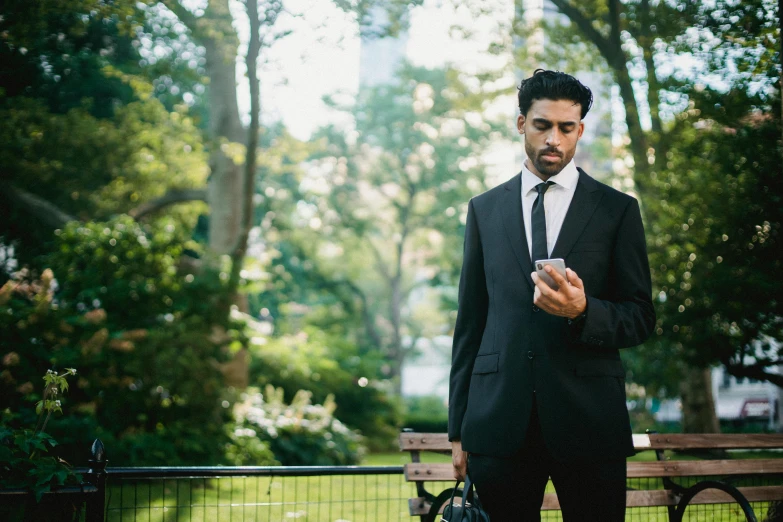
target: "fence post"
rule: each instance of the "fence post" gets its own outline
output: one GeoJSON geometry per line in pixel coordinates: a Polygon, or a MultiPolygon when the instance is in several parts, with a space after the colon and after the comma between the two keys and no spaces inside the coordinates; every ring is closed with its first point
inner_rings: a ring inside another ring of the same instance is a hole
{"type": "Polygon", "coordinates": [[[86,512],[86,522],[104,522],[105,518],[105,505],[107,474],[105,470],[107,463],[104,446],[100,439],[96,439],[93,443],[91,449],[91,459],[88,460],[90,467],[87,473],[86,480],[98,489],[97,493],[88,497],[86,512]]]}

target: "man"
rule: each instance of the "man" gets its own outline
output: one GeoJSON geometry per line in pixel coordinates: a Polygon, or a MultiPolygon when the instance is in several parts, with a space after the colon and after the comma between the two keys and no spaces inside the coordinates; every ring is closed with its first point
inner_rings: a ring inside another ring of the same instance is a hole
{"type": "Polygon", "coordinates": [[[573,77],[561,72],[538,70],[519,86],[518,132],[524,136],[527,157],[520,175],[469,201],[450,380],[449,429],[456,478],[468,471],[493,522],[540,520],[540,509],[548,477],[552,478],[566,522],[577,520],[623,521],[625,511],[625,458],[633,453],[630,423],[625,404],[624,371],[617,349],[639,345],[649,336],[655,324],[650,274],[638,201],[594,180],[572,162],[593,99],[590,90],[573,77]],[[566,279],[547,266],[546,270],[559,286],[555,291],[535,274],[533,261],[562,257],[567,265],[566,279]]]}

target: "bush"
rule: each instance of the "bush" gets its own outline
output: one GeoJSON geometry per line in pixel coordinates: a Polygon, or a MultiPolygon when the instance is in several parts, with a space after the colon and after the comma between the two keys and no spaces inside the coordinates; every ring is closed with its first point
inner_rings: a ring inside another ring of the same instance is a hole
{"type": "Polygon", "coordinates": [[[71,224],[58,233],[57,251],[43,259],[43,265],[51,267],[38,276],[23,269],[0,289],[0,409],[20,412],[14,425],[26,422],[34,415],[28,404],[40,399],[31,384],[48,368],[78,367],[80,372],[67,399],[74,414],[66,423],[52,423],[48,432],[62,443],[60,455],[78,465],[86,463],[86,448],[96,436],[103,440],[114,465],[155,465],[218,464],[224,462],[223,450],[228,439],[224,426],[230,419],[230,406],[219,364],[229,358],[237,326],[219,312],[218,301],[226,294],[217,275],[206,271],[194,274],[183,273],[179,268],[186,242],[177,236],[176,228],[161,224],[145,228],[126,216],[103,223],[71,224]],[[214,341],[215,328],[229,333],[214,341]]]}
{"type": "Polygon", "coordinates": [[[242,400],[236,404],[234,410],[237,424],[233,432],[234,443],[230,453],[237,454],[241,448],[250,446],[246,438],[255,438],[268,445],[277,461],[286,466],[301,465],[351,465],[358,464],[364,452],[361,442],[361,437],[333,416],[336,406],[332,396],[327,397],[323,404],[311,404],[311,392],[299,390],[290,404],[284,404],[284,390],[267,385],[263,396],[257,389],[251,388],[242,395],[242,400]]]}
{"type": "Polygon", "coordinates": [[[403,420],[403,427],[422,432],[447,432],[448,428],[448,410],[443,398],[436,396],[423,396],[419,397],[410,397],[405,399],[406,413],[403,420]]]}
{"type": "Polygon", "coordinates": [[[260,387],[270,385],[284,389],[285,396],[292,397],[301,389],[311,390],[313,402],[324,402],[331,394],[338,405],[334,414],[348,426],[360,431],[368,448],[374,452],[394,448],[402,421],[402,407],[388,389],[388,382],[371,378],[375,372],[366,359],[358,354],[355,346],[317,329],[308,327],[298,334],[266,339],[264,344],[253,349],[250,371],[250,381],[260,387]]]}

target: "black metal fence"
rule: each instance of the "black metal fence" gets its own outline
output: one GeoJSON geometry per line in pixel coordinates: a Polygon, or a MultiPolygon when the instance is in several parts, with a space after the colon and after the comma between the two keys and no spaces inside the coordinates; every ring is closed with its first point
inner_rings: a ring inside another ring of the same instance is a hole
{"type": "Polygon", "coordinates": [[[408,499],[413,491],[412,485],[404,483],[402,466],[363,467],[338,466],[332,467],[212,467],[110,469],[106,495],[105,520],[113,522],[138,521],[269,521],[371,521],[386,522],[411,520],[408,511],[408,499]]]}
{"type": "MultiPolygon", "coordinates": [[[[84,471],[85,485],[78,519],[88,522],[252,521],[275,522],[301,521],[330,522],[371,522],[413,521],[408,512],[408,499],[417,496],[414,484],[405,482],[402,466],[269,467],[211,467],[107,468],[102,443],[95,441],[89,470],[84,471]]],[[[731,522],[746,520],[736,504],[690,505],[683,520],[731,522]]],[[[655,508],[628,508],[626,520],[644,522],[669,521],[667,507],[655,508]]],[[[782,484],[783,477],[775,476],[733,477],[734,486],[750,486],[782,484]]],[[[759,520],[783,520],[782,515],[769,512],[774,505],[764,502],[753,502],[753,508],[759,520]]],[[[660,479],[630,479],[627,486],[634,489],[664,489],[660,479]]],[[[428,490],[436,494],[450,485],[441,482],[424,484],[428,490]]],[[[563,520],[558,511],[542,512],[542,521],[563,520]]],[[[687,481],[699,480],[695,476],[687,481]]]]}
{"type": "MultiPolygon", "coordinates": [[[[404,481],[402,466],[378,467],[312,467],[178,468],[135,468],[110,470],[106,494],[105,520],[113,522],[142,521],[246,521],[280,522],[287,521],[344,522],[364,522],[419,521],[408,514],[408,499],[415,496],[415,486],[404,481]]],[[[746,520],[738,504],[690,505],[683,520],[693,522],[738,522],[746,520]]],[[[669,515],[667,507],[628,508],[626,520],[634,522],[668,522],[669,515]]],[[[630,479],[628,486],[637,489],[661,489],[660,479],[630,479]]],[[[769,516],[770,502],[753,502],[752,506],[759,520],[781,520],[769,516]]],[[[739,479],[738,486],[770,485],[768,478],[747,477],[739,479]]],[[[563,520],[559,511],[546,511],[541,514],[544,521],[563,520]]],[[[427,484],[429,491],[438,492],[449,485],[440,482],[427,484]]]]}

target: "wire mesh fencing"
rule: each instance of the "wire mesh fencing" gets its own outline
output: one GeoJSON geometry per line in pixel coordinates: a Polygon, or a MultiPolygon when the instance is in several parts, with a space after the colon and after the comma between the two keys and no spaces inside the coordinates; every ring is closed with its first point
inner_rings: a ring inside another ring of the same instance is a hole
{"type": "MultiPolygon", "coordinates": [[[[106,495],[105,520],[113,522],[236,521],[282,522],[287,521],[341,522],[370,522],[415,521],[409,514],[408,499],[417,496],[414,484],[405,482],[401,466],[382,467],[266,468],[145,468],[110,469],[106,495]]],[[[737,503],[707,504],[694,503],[687,508],[683,520],[691,522],[738,522],[746,520],[737,503]]],[[[628,507],[625,520],[633,522],[669,522],[669,509],[663,507],[628,507]]],[[[730,477],[729,482],[738,487],[777,485],[783,484],[783,477],[775,476],[730,477]]],[[[770,513],[779,506],[769,502],[751,502],[758,520],[781,520],[770,513]]],[[[628,479],[628,487],[637,490],[664,489],[662,479],[628,479]]],[[[441,482],[425,483],[428,491],[434,494],[454,485],[441,482]]],[[[559,511],[543,511],[543,521],[558,521],[563,519],[559,511]]],[[[686,487],[709,477],[690,477],[677,482],[686,487]]],[[[550,482],[548,489],[554,491],[550,482]]]]}
{"type": "Polygon", "coordinates": [[[188,472],[180,468],[179,473],[145,474],[137,470],[126,470],[122,473],[111,472],[107,490],[106,520],[114,522],[214,521],[243,522],[258,521],[271,522],[301,520],[306,521],[354,522],[369,521],[387,522],[409,520],[408,503],[414,488],[403,480],[402,467],[336,467],[332,468],[268,468],[244,469],[244,475],[236,468],[214,468],[209,472],[188,472]]]}

